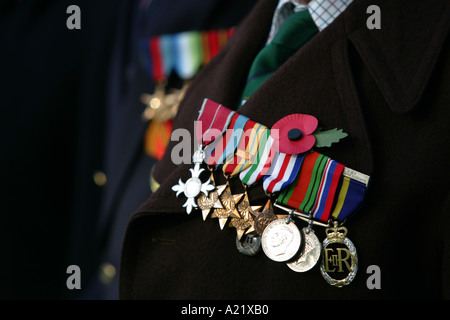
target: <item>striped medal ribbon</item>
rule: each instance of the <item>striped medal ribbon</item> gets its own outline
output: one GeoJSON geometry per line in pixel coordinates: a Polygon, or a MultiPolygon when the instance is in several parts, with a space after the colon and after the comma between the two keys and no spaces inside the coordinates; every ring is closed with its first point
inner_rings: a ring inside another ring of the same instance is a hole
{"type": "Polygon", "coordinates": [[[270,168],[276,152],[273,147],[274,143],[274,139],[270,136],[270,129],[263,128],[260,141],[257,150],[256,154],[255,159],[248,168],[239,173],[239,177],[243,184],[250,186],[257,182],[266,175],[270,168]]]}
{"type": "Polygon", "coordinates": [[[306,154],[303,165],[297,177],[290,187],[282,191],[278,197],[277,202],[281,203],[305,213],[311,213],[314,218],[327,222],[331,211],[331,207],[339,180],[343,170],[344,166],[317,152],[314,151],[306,154]]]}
{"type": "Polygon", "coordinates": [[[368,177],[362,180],[357,180],[350,177],[346,175],[346,169],[345,167],[342,179],[338,188],[337,195],[338,195],[334,209],[331,215],[333,219],[343,222],[352,215],[356,213],[364,200],[368,185],[368,177]]]}
{"type": "Polygon", "coordinates": [[[237,113],[234,113],[231,118],[230,124],[223,135],[216,139],[205,148],[205,162],[210,166],[215,166],[216,168],[224,164],[233,157],[238,146],[244,133],[245,126],[249,119],[245,116],[241,115],[237,113]]]}
{"type": "Polygon", "coordinates": [[[228,28],[226,29],[221,29],[201,31],[189,31],[141,38],[139,42],[139,59],[144,69],[152,78],[157,83],[165,79],[174,71],[181,79],[186,80],[190,79],[195,76],[199,69],[208,63],[215,56],[234,34],[234,28],[228,28]]]}
{"type": "Polygon", "coordinates": [[[271,194],[276,193],[280,191],[291,184],[296,177],[300,168],[302,163],[305,156],[304,154],[288,154],[277,152],[270,168],[266,175],[264,177],[263,188],[265,192],[271,194]]]}
{"type": "Polygon", "coordinates": [[[306,154],[304,161],[297,177],[289,187],[281,191],[276,201],[301,212],[307,214],[311,213],[315,219],[327,222],[331,217],[341,222],[351,215],[355,213],[363,201],[368,184],[345,175],[349,170],[354,171],[334,160],[317,152],[314,151],[306,154]]]}
{"type": "Polygon", "coordinates": [[[226,161],[223,166],[223,171],[226,176],[233,177],[246,169],[254,162],[258,149],[259,143],[264,132],[268,128],[261,124],[251,120],[248,120],[245,126],[243,135],[235,153],[233,157],[226,161]]]}
{"type": "Polygon", "coordinates": [[[145,134],[144,147],[147,153],[152,157],[158,160],[162,159],[172,131],[172,120],[177,113],[179,105],[190,83],[201,67],[207,64],[221,49],[227,42],[234,32],[234,28],[203,31],[192,31],[141,38],[138,43],[139,47],[138,52],[140,63],[155,83],[155,89],[152,94],[142,93],[141,100],[146,106],[141,119],[150,122],[145,134]],[[183,85],[180,89],[172,88],[167,88],[167,80],[174,72],[177,76],[184,81],[183,85]]]}
{"type": "Polygon", "coordinates": [[[236,113],[228,108],[220,104],[205,98],[200,109],[198,118],[195,124],[195,134],[197,143],[204,147],[210,144],[223,134],[224,134],[226,130],[230,124],[233,117],[235,117],[236,113]]]}

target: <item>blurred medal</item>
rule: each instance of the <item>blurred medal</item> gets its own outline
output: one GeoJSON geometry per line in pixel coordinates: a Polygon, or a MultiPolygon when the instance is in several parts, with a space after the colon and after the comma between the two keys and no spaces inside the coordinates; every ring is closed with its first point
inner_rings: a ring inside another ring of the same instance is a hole
{"type": "Polygon", "coordinates": [[[237,235],[236,240],[236,245],[239,252],[245,255],[252,256],[256,255],[260,250],[261,248],[261,239],[259,236],[255,235],[244,235],[244,237],[240,239],[237,235]]]}
{"type": "Polygon", "coordinates": [[[172,130],[172,121],[176,115],[180,104],[191,81],[202,67],[208,63],[220,50],[234,33],[234,28],[203,31],[189,31],[172,34],[166,34],[150,37],[141,38],[139,42],[139,59],[142,66],[151,77],[156,89],[151,93],[143,93],[140,97],[141,102],[146,106],[141,118],[149,123],[145,137],[145,149],[148,154],[158,160],[162,158],[170,138],[170,134],[172,130]],[[169,88],[168,79],[174,75],[182,81],[182,85],[171,85],[169,88]]]}

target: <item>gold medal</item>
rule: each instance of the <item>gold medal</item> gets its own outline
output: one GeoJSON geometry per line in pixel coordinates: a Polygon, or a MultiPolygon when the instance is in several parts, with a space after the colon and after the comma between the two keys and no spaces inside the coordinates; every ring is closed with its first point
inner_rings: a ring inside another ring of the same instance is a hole
{"type": "Polygon", "coordinates": [[[213,213],[211,217],[219,219],[219,224],[222,231],[227,222],[230,217],[235,218],[240,218],[239,212],[238,212],[236,203],[240,201],[244,194],[232,195],[230,187],[228,183],[217,188],[219,194],[219,198],[216,202],[216,206],[221,205],[221,207],[214,209],[213,213]]]}
{"type": "MultiPolygon", "coordinates": [[[[221,204],[218,200],[219,200],[219,194],[217,188],[216,188],[211,192],[210,192],[208,196],[203,193],[201,193],[197,199],[197,204],[198,206],[202,211],[203,220],[205,221],[207,217],[211,211],[211,209],[218,209],[223,208],[221,204]]],[[[210,179],[213,185],[215,185],[214,175],[212,169],[210,169],[211,173],[210,179]]]]}
{"type": "Polygon", "coordinates": [[[238,240],[241,240],[242,236],[251,232],[254,231],[253,224],[254,222],[253,217],[250,211],[257,212],[262,206],[251,206],[249,200],[248,195],[246,190],[244,196],[241,200],[237,205],[237,208],[240,216],[239,218],[233,217],[231,220],[231,226],[236,228],[238,240]]]}

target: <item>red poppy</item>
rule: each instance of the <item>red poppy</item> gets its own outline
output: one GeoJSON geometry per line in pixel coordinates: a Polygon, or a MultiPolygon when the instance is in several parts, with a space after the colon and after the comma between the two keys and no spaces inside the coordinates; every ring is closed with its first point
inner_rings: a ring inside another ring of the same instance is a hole
{"type": "Polygon", "coordinates": [[[312,134],[316,129],[318,125],[318,121],[314,116],[303,114],[291,114],[281,119],[274,124],[271,129],[271,135],[274,140],[278,142],[280,152],[288,154],[296,154],[303,153],[311,149],[315,143],[315,138],[312,134]]]}

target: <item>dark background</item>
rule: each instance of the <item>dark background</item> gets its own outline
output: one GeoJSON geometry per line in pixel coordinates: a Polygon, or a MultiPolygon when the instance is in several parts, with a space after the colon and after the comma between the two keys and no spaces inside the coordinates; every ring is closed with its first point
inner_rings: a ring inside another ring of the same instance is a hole
{"type": "MultiPolygon", "coordinates": [[[[67,299],[66,268],[75,261],[69,259],[69,249],[78,244],[81,251],[86,247],[97,248],[92,241],[98,218],[101,190],[92,183],[91,173],[101,166],[105,135],[105,114],[107,110],[108,86],[111,76],[110,64],[119,37],[130,34],[133,1],[115,0],[30,0],[0,1],[0,237],[0,299],[67,299]],[[81,10],[81,29],[69,30],[65,24],[70,14],[65,12],[69,5],[78,5],[81,10]],[[80,228],[74,236],[72,231],[75,224],[80,228]]],[[[224,1],[214,0],[153,0],[154,10],[146,16],[146,23],[141,29],[147,36],[191,30],[225,27],[237,24],[257,0],[224,1]]],[[[94,271],[81,267],[84,289],[87,279],[94,271]]],[[[131,59],[130,53],[125,53],[122,59],[131,59]]],[[[88,259],[97,254],[94,250],[88,254],[88,259]]],[[[149,81],[149,90],[154,85],[149,81]]]]}
{"type": "Polygon", "coordinates": [[[84,124],[77,119],[80,104],[88,98],[90,104],[101,111],[104,92],[108,52],[111,48],[114,22],[117,18],[119,1],[3,1],[0,8],[0,37],[1,41],[0,60],[1,67],[0,106],[0,151],[0,202],[1,206],[0,241],[3,258],[0,264],[0,297],[9,299],[34,298],[38,299],[59,298],[66,289],[67,248],[74,197],[74,191],[77,142],[77,129],[84,124]],[[66,26],[67,15],[66,10],[71,3],[81,7],[81,30],[69,30],[66,26]]]}

